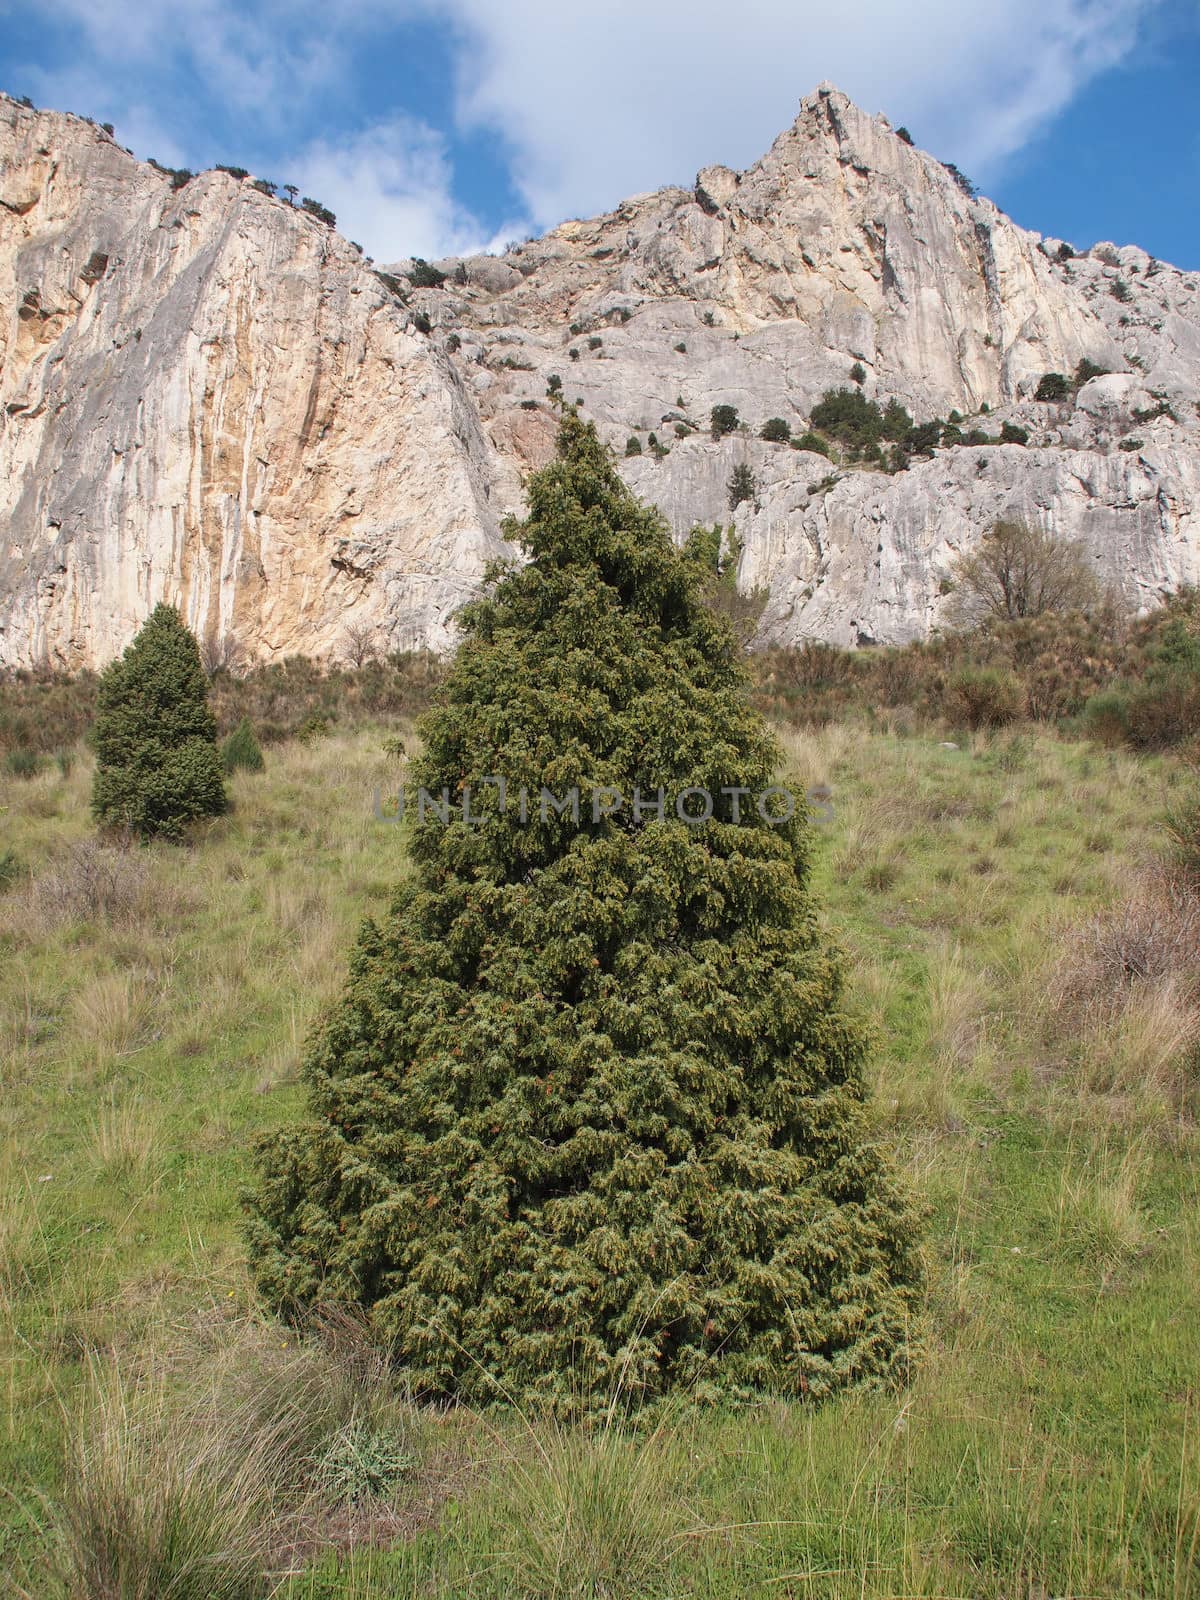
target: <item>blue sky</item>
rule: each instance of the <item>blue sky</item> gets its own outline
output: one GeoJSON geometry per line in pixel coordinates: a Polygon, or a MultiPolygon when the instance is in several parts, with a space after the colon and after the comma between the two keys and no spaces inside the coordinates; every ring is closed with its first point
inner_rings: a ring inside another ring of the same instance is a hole
{"type": "Polygon", "coordinates": [[[545,0],[200,0],[179,8],[152,0],[43,0],[37,9],[0,0],[0,87],[111,123],[138,155],[197,169],[223,160],[300,187],[337,211],[341,228],[381,261],[481,248],[611,206],[629,193],[690,179],[707,162],[747,166],[794,117],[798,99],[825,78],[911,129],[918,143],[961,167],[1022,224],[1086,246],[1101,239],[1137,243],[1167,261],[1200,270],[1200,3],[1196,0],[950,0],[845,0],[837,15],[826,0],[607,0],[589,7],[545,0]]]}

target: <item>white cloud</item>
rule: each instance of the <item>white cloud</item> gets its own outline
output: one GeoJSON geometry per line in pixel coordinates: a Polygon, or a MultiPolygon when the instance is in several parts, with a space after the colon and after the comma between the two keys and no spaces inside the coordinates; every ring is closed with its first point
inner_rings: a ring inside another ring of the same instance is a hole
{"type": "Polygon", "coordinates": [[[710,160],[747,166],[795,116],[798,98],[830,78],[869,111],[886,110],[896,122],[909,123],[919,143],[985,181],[1094,75],[1119,61],[1134,44],[1138,23],[1159,0],[992,0],[977,6],[954,0],[853,0],[839,8],[823,0],[659,0],[608,0],[602,5],[569,8],[552,0],[426,0],[435,13],[452,16],[462,31],[458,113],[465,127],[496,130],[512,145],[515,181],[540,224],[591,212],[639,190],[689,178],[710,160]]]}
{"type": "Polygon", "coordinates": [[[376,257],[456,252],[478,244],[486,230],[455,202],[447,150],[439,134],[404,113],[347,132],[330,108],[350,99],[355,51],[415,18],[449,31],[458,83],[456,114],[460,128],[498,140],[530,217],[541,227],[607,207],[629,193],[689,179],[706,162],[748,166],[795,116],[799,97],[830,78],[868,110],[885,110],[921,143],[986,185],[1006,160],[1065,107],[1086,82],[1130,52],[1140,22],[1166,0],[844,0],[840,7],[826,0],[611,0],[592,5],[546,0],[199,0],[183,7],[156,0],[45,0],[47,14],[70,27],[83,77],[103,85],[96,95],[72,94],[75,109],[106,117],[143,152],[180,165],[221,158],[269,168],[271,176],[303,182],[376,257]],[[216,97],[232,109],[245,136],[238,148],[209,153],[204,105],[216,97]],[[332,115],[333,133],[307,144],[318,115],[332,115]]]}
{"type": "Polygon", "coordinates": [[[415,255],[433,259],[446,255],[474,253],[489,247],[484,227],[452,197],[453,176],[443,138],[425,124],[400,115],[339,140],[318,140],[285,164],[297,184],[336,213],[340,232],[361,242],[366,250],[382,263],[415,255]]]}

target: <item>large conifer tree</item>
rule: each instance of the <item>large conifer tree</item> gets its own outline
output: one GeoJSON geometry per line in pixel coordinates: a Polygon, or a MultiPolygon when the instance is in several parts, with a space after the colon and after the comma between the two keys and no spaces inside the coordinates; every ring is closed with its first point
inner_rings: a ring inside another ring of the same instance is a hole
{"type": "Polygon", "coordinates": [[[472,1400],[563,1403],[616,1390],[642,1400],[682,1385],[699,1393],[819,1393],[900,1368],[918,1279],[913,1213],[865,1122],[862,1032],[840,1009],[840,963],[823,941],[806,888],[807,823],[768,826],[751,797],[771,784],[777,749],[748,700],[733,636],[701,603],[702,567],[675,549],[660,519],[628,494],[592,428],[565,414],[558,461],[531,479],[528,520],[514,531],[531,559],[464,614],[464,639],[438,708],[428,718],[417,782],[460,801],[468,784],[476,823],[427,817],[412,832],[415,869],[382,924],[364,926],[346,987],[306,1062],[310,1120],[263,1144],[250,1224],[252,1262],[268,1298],[294,1314],[325,1300],[355,1300],[420,1389],[472,1400]],[[713,819],[696,826],[675,817],[673,797],[692,787],[714,794],[713,819]],[[583,790],[579,820],[538,803],[543,786],[562,800],[574,784],[583,790]],[[627,798],[620,811],[593,822],[590,792],[607,785],[627,798]],[[629,803],[666,790],[666,817],[629,803]]]}
{"type": "Polygon", "coordinates": [[[226,800],[221,760],[216,744],[216,729],[196,640],[174,608],[160,603],[122,656],[110,664],[101,675],[93,737],[96,755],[92,808],[99,821],[130,828],[143,836],[178,837],[192,820],[224,812],[226,800]]]}

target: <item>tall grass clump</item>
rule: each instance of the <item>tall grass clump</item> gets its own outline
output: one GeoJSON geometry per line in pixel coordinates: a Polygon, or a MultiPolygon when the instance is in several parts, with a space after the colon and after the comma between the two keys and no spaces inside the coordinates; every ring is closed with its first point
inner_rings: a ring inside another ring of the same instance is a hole
{"type": "Polygon", "coordinates": [[[160,1376],[134,1381],[115,1365],[95,1360],[89,1366],[82,1405],[70,1428],[64,1490],[49,1514],[46,1578],[52,1592],[66,1600],[253,1600],[270,1593],[266,1575],[274,1526],[274,1474],[283,1437],[264,1429],[248,1450],[232,1448],[229,1418],[214,1410],[181,1418],[160,1376]]]}

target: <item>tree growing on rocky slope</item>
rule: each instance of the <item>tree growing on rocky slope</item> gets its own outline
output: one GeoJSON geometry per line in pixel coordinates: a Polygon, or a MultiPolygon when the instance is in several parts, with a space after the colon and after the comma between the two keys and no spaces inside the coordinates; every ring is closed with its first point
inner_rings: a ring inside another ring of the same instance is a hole
{"type": "Polygon", "coordinates": [[[779,752],[747,699],[744,672],[729,629],[702,604],[703,564],[676,550],[660,517],[631,497],[591,426],[566,412],[556,462],[530,480],[528,521],[507,528],[531,559],[463,613],[463,640],[413,779],[448,808],[414,820],[411,875],[383,921],[364,926],[344,991],[307,1058],[308,1121],[264,1143],[250,1210],[251,1261],[266,1297],[295,1315],[323,1301],[364,1305],[374,1334],[425,1393],[568,1407],[620,1392],[632,1402],[671,1392],[816,1394],[902,1370],[918,1278],[914,1215],[866,1121],[863,1032],[843,1011],[841,963],[826,943],[807,889],[809,830],[776,796],[761,803],[779,752]]]}
{"type": "Polygon", "coordinates": [[[129,828],[142,836],[178,837],[192,820],[221,813],[226,805],[221,759],[216,746],[216,724],[207,700],[207,684],[196,640],[174,609],[160,603],[123,656],[109,665],[100,678],[94,734],[96,762],[92,801],[93,812],[101,822],[129,828]]]}

